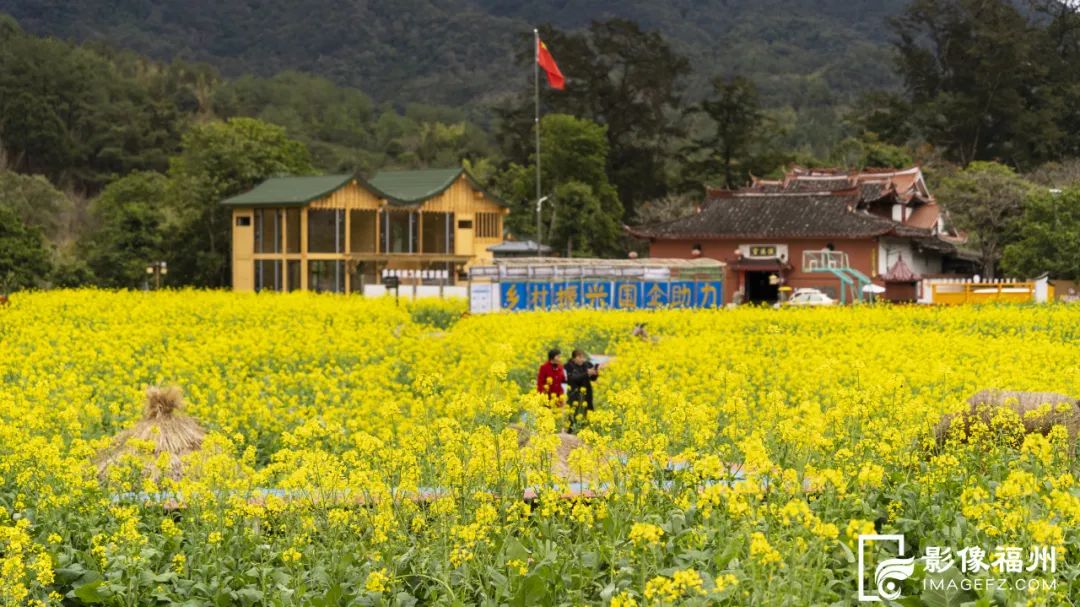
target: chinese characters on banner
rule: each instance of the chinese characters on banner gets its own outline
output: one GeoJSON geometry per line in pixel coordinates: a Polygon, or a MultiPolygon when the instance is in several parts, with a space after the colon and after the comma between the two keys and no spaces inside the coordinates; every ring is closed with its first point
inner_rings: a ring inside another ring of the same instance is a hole
{"type": "Polygon", "coordinates": [[[587,280],[564,282],[501,282],[499,302],[501,309],[509,311],[555,309],[566,309],[580,307],[623,310],[669,308],[713,308],[722,306],[723,281],[594,281],[587,280]]]}

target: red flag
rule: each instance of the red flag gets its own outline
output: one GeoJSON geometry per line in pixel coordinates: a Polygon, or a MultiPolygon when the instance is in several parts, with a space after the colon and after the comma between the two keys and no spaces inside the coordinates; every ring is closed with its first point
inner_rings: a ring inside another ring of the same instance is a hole
{"type": "Polygon", "coordinates": [[[557,90],[564,90],[565,86],[565,79],[548,49],[544,43],[537,37],[537,51],[536,56],[537,62],[541,69],[545,72],[550,86],[557,90]]]}

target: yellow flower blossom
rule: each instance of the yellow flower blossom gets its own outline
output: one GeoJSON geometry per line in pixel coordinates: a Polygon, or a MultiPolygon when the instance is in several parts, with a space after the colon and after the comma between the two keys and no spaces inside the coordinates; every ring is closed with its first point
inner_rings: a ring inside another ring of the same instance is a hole
{"type": "Polygon", "coordinates": [[[386,568],[382,568],[370,572],[365,582],[365,589],[369,592],[378,593],[385,592],[389,589],[392,578],[388,573],[386,568]]]}
{"type": "MultiPolygon", "coordinates": [[[[986,387],[1080,395],[1080,350],[1075,347],[1080,310],[1076,305],[955,307],[848,306],[814,310],[578,311],[462,316],[464,301],[396,303],[390,298],[207,291],[114,292],[92,290],[16,293],[0,313],[0,607],[60,603],[69,589],[55,568],[84,569],[118,589],[139,586],[139,594],[110,599],[184,602],[176,590],[202,581],[215,557],[254,565],[267,582],[325,566],[307,555],[353,555],[353,562],[386,563],[363,582],[368,592],[393,592],[396,578],[422,585],[428,603],[468,602],[480,597],[462,592],[496,563],[504,563],[508,596],[535,573],[559,571],[560,583],[547,585],[553,604],[595,597],[597,567],[611,567],[611,604],[782,603],[793,586],[804,590],[806,603],[829,604],[851,600],[836,584],[807,585],[811,579],[850,579],[852,571],[834,548],[872,530],[878,516],[892,532],[918,522],[920,544],[947,539],[954,546],[1073,546],[1080,523],[1080,497],[1069,429],[1061,424],[1044,435],[1024,432],[1024,423],[1068,412],[1046,406],[1023,418],[1006,409],[987,411],[987,421],[954,424],[951,439],[939,441],[934,429],[944,415],[964,411],[970,394],[986,387]],[[613,355],[596,386],[596,407],[576,437],[562,436],[566,412],[535,393],[535,370],[550,346],[613,355]],[[199,449],[177,459],[157,448],[162,429],[115,452],[113,437],[142,418],[146,386],[173,384],[184,389],[184,409],[206,432],[199,449]],[[163,569],[179,583],[141,581],[130,573],[163,569]],[[712,561],[703,555],[727,555],[723,571],[679,569],[712,561]],[[625,566],[600,556],[628,545],[635,548],[625,566]],[[656,341],[631,336],[634,324],[647,321],[656,341]]],[[[1008,604],[1060,605],[1072,598],[1059,578],[1059,590],[1002,591],[1008,604]]],[[[316,574],[303,579],[309,595],[288,597],[299,604],[329,590],[316,574]]],[[[1076,577],[1076,566],[1058,552],[1062,580],[1076,577]]],[[[262,602],[282,602],[274,581],[262,602]]]]}
{"type": "Polygon", "coordinates": [[[664,534],[663,529],[655,524],[647,523],[634,523],[631,527],[628,538],[637,546],[654,546],[659,544],[664,534]]]}
{"type": "Polygon", "coordinates": [[[751,535],[750,552],[750,556],[755,560],[762,565],[767,566],[782,562],[782,558],[779,552],[774,549],[768,541],[763,533],[759,532],[755,532],[751,535]]]}

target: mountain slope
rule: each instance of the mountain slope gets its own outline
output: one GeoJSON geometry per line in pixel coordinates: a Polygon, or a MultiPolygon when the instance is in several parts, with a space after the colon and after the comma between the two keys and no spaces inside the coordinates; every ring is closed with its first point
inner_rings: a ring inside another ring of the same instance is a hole
{"type": "Polygon", "coordinates": [[[479,105],[492,101],[528,80],[529,71],[514,63],[514,49],[528,48],[533,24],[549,22],[561,28],[578,29],[594,20],[617,16],[636,20],[646,29],[658,29],[677,50],[690,58],[695,71],[687,86],[691,98],[703,96],[711,76],[738,73],[753,75],[772,105],[831,105],[844,102],[859,91],[896,85],[890,58],[885,18],[901,11],[907,0],[691,0],[606,0],[584,3],[554,0],[397,0],[393,2],[312,0],[300,3],[289,0],[248,0],[223,2],[212,0],[86,0],[76,3],[57,0],[0,0],[0,11],[12,14],[27,31],[80,40],[101,40],[161,59],[183,58],[213,63],[229,76],[245,73],[268,75],[287,69],[309,71],[364,90],[378,100],[402,103],[411,101],[479,105]]]}

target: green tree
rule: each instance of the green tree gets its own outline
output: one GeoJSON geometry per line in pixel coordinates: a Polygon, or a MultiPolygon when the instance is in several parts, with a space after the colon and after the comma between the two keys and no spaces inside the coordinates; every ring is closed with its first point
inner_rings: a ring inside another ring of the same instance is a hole
{"type": "MultiPolygon", "coordinates": [[[[618,254],[623,210],[615,189],[608,180],[606,171],[608,148],[605,127],[587,120],[560,114],[552,114],[544,117],[541,123],[541,162],[543,195],[549,197],[542,208],[543,241],[558,251],[579,256],[608,256],[618,254]]],[[[508,227],[512,233],[536,236],[535,164],[525,166],[513,164],[496,179],[497,191],[514,206],[508,227]]]]}
{"type": "Polygon", "coordinates": [[[6,205],[0,205],[0,292],[7,292],[46,285],[52,270],[52,254],[39,228],[26,225],[18,216],[14,210],[6,205]]]}
{"type": "Polygon", "coordinates": [[[606,171],[609,149],[606,136],[606,128],[590,121],[566,115],[552,114],[541,120],[541,165],[544,181],[552,197],[546,207],[549,238],[544,241],[558,251],[567,250],[579,256],[605,256],[617,254],[623,209],[615,189],[608,180],[606,171]]]}
{"type": "Polygon", "coordinates": [[[894,168],[898,169],[911,167],[914,163],[912,156],[902,147],[878,141],[877,137],[872,133],[868,133],[860,138],[850,137],[843,140],[834,146],[830,154],[830,162],[854,170],[860,170],[867,167],[878,168],[894,168]]]}
{"type": "Polygon", "coordinates": [[[966,232],[971,242],[980,251],[983,275],[991,278],[995,277],[999,261],[1006,246],[1018,238],[1024,211],[1024,203],[1032,188],[1032,184],[1018,175],[1009,167],[994,162],[973,162],[968,167],[943,181],[937,192],[937,196],[958,228],[966,232]]]}
{"type": "Polygon", "coordinates": [[[761,107],[756,85],[745,77],[737,76],[729,79],[717,78],[713,81],[713,95],[691,110],[702,114],[708,119],[709,127],[698,136],[693,138],[689,151],[701,160],[696,162],[698,172],[707,178],[720,175],[726,188],[735,188],[744,184],[749,176],[753,163],[751,147],[762,138],[765,116],[761,107]]]}
{"type": "Polygon", "coordinates": [[[1045,28],[1029,22],[1013,2],[1006,0],[914,0],[904,14],[892,20],[900,68],[912,111],[925,138],[944,149],[949,158],[964,165],[974,160],[1001,160],[1017,166],[1030,165],[1054,156],[1063,146],[1065,135],[1057,121],[1063,110],[1063,98],[1051,71],[1054,64],[1047,50],[1045,28]]]}
{"type": "Polygon", "coordinates": [[[919,142],[921,134],[916,125],[916,117],[911,103],[901,92],[887,91],[870,91],[859,96],[845,116],[845,120],[851,130],[857,133],[870,134],[881,141],[899,145],[905,145],[919,142]]]}
{"type": "Polygon", "coordinates": [[[162,76],[152,62],[122,53],[107,54],[50,38],[44,39],[25,34],[8,25],[4,26],[0,43],[0,138],[12,168],[23,173],[42,174],[61,187],[82,191],[96,191],[114,175],[145,168],[163,170],[169,154],[175,151],[179,139],[180,117],[170,99],[162,97],[159,85],[162,76]]]}
{"type": "Polygon", "coordinates": [[[1048,271],[1052,277],[1080,282],[1080,188],[1072,187],[1062,190],[1038,190],[1027,199],[1017,240],[1005,247],[1001,265],[1008,273],[1020,276],[1033,277],[1048,271]]]}
{"type": "Polygon", "coordinates": [[[223,84],[213,92],[212,104],[218,116],[227,117],[241,116],[252,117],[284,127],[290,136],[302,142],[311,149],[314,163],[320,168],[327,171],[355,170],[367,162],[356,152],[361,149],[375,150],[373,129],[374,104],[368,96],[356,89],[337,86],[327,79],[289,70],[269,78],[246,76],[223,84]]]}
{"type": "Polygon", "coordinates": [[[110,183],[92,203],[91,212],[98,227],[85,239],[84,248],[88,265],[101,286],[116,288],[138,288],[146,278],[145,269],[149,263],[163,260],[165,211],[169,190],[168,180],[163,174],[151,172],[136,172],[110,183]]]}
{"type": "Polygon", "coordinates": [[[38,229],[46,239],[57,245],[68,236],[67,221],[73,206],[69,198],[55,188],[45,177],[38,175],[23,175],[12,171],[0,170],[0,206],[4,206],[14,213],[20,223],[38,229]]]}
{"type": "Polygon", "coordinates": [[[669,194],[657,199],[649,201],[639,206],[636,212],[635,225],[650,225],[670,221],[693,214],[701,199],[701,194],[680,193],[682,194],[669,194]]]}
{"type": "MultiPolygon", "coordinates": [[[[541,96],[545,111],[574,115],[605,125],[608,146],[607,173],[610,183],[616,188],[626,213],[630,217],[637,203],[665,194],[669,182],[665,160],[680,132],[677,109],[682,95],[683,80],[690,70],[687,59],[675,52],[660,33],[643,31],[636,23],[622,18],[604,21],[594,21],[584,33],[568,33],[545,26],[541,28],[541,37],[553,52],[561,70],[568,79],[565,91],[552,91],[542,87],[541,96]]],[[[532,153],[533,92],[531,77],[527,86],[509,106],[498,109],[499,125],[496,137],[509,161],[525,164],[532,153]]],[[[519,63],[531,66],[533,61],[532,43],[523,42],[519,63]]]]}
{"type": "Polygon", "coordinates": [[[170,278],[178,284],[217,287],[228,286],[230,278],[230,230],[229,213],[219,203],[226,198],[249,189],[270,176],[311,174],[314,170],[306,146],[288,138],[283,128],[250,118],[233,118],[225,122],[211,122],[194,126],[183,136],[181,152],[170,160],[169,176],[171,181],[169,238],[170,278]]]}

